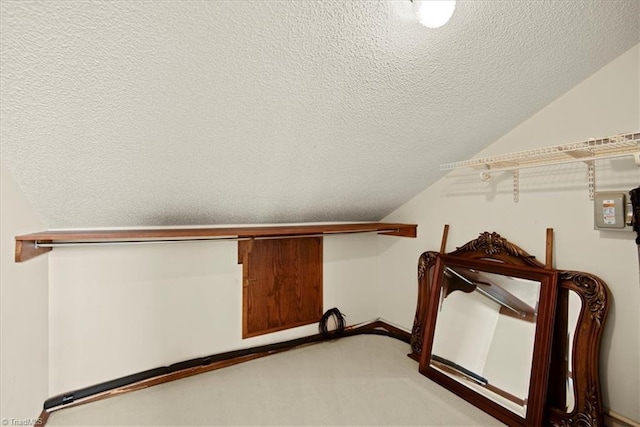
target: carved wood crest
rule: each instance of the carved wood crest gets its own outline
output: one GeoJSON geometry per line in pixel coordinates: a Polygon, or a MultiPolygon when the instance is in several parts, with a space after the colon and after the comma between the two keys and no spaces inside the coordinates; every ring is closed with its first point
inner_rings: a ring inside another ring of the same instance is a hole
{"type": "Polygon", "coordinates": [[[531,256],[517,246],[509,242],[504,238],[495,232],[490,233],[488,232],[483,232],[475,239],[458,248],[457,252],[471,252],[482,251],[489,255],[492,255],[504,252],[510,255],[520,257],[529,257],[531,256]]]}

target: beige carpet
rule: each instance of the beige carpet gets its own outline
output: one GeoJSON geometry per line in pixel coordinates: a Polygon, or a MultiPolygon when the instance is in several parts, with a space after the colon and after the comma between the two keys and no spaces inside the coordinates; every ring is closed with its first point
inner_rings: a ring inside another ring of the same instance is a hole
{"type": "Polygon", "coordinates": [[[293,350],[93,403],[53,412],[47,426],[220,426],[229,425],[312,426],[382,426],[420,425],[425,426],[488,426],[503,425],[496,420],[418,373],[418,364],[406,356],[409,351],[409,345],[391,338],[379,336],[355,336],[293,350]]]}

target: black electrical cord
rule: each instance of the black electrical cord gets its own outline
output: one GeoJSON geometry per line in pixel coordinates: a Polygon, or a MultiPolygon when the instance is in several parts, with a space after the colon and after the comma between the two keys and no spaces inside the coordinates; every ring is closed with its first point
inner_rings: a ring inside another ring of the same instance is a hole
{"type": "Polygon", "coordinates": [[[323,315],[319,323],[319,330],[321,335],[325,338],[338,337],[344,335],[345,323],[345,316],[338,309],[334,307],[326,311],[323,315]],[[335,317],[336,329],[329,331],[327,326],[328,321],[331,317],[335,317]]]}
{"type": "Polygon", "coordinates": [[[638,253],[639,269],[640,267],[640,187],[630,190],[629,194],[632,206],[632,224],[633,230],[637,233],[635,241],[637,245],[638,253]]]}
{"type": "Polygon", "coordinates": [[[633,230],[637,233],[636,242],[637,245],[640,245],[640,187],[633,189],[629,192],[630,198],[632,205],[632,222],[633,230]]]}

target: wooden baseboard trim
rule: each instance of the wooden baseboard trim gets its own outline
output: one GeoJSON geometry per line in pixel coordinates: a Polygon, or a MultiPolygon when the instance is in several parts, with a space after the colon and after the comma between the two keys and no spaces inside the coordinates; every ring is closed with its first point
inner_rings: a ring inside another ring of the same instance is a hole
{"type": "Polygon", "coordinates": [[[36,419],[34,426],[43,426],[47,423],[49,416],[50,413],[46,410],[43,409],[39,416],[36,419]]]}
{"type": "Polygon", "coordinates": [[[629,418],[608,409],[605,409],[605,426],[610,427],[640,427],[640,423],[637,422],[629,418]]]}
{"type": "MultiPolygon", "coordinates": [[[[412,334],[378,319],[369,323],[346,327],[342,335],[338,336],[324,337],[319,334],[283,342],[209,356],[209,358],[223,357],[230,354],[230,358],[203,365],[189,367],[165,373],[106,390],[63,404],[47,408],[47,402],[54,398],[46,400],[45,407],[37,419],[41,422],[35,425],[42,426],[46,424],[51,413],[61,410],[102,400],[115,396],[154,386],[230,366],[274,354],[324,341],[364,334],[372,334],[385,335],[409,343],[412,334]],[[244,352],[245,354],[235,356],[239,352],[244,352]]],[[[171,365],[172,366],[180,366],[189,362],[189,361],[171,365]]],[[[64,396],[73,396],[74,392],[64,393],[64,396]]],[[[134,377],[139,374],[129,376],[134,377]]],[[[121,380],[126,380],[126,376],[121,380]]]]}

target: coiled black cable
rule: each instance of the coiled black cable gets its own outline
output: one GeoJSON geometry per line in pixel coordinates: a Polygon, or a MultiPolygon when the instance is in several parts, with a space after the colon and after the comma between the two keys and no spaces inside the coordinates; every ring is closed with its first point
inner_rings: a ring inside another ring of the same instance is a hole
{"type": "Polygon", "coordinates": [[[325,338],[329,338],[342,336],[344,332],[345,326],[345,318],[344,314],[339,311],[339,309],[334,307],[326,311],[323,315],[319,323],[319,330],[321,335],[325,338]],[[331,317],[335,317],[336,329],[329,331],[328,328],[328,321],[331,317]]]}

